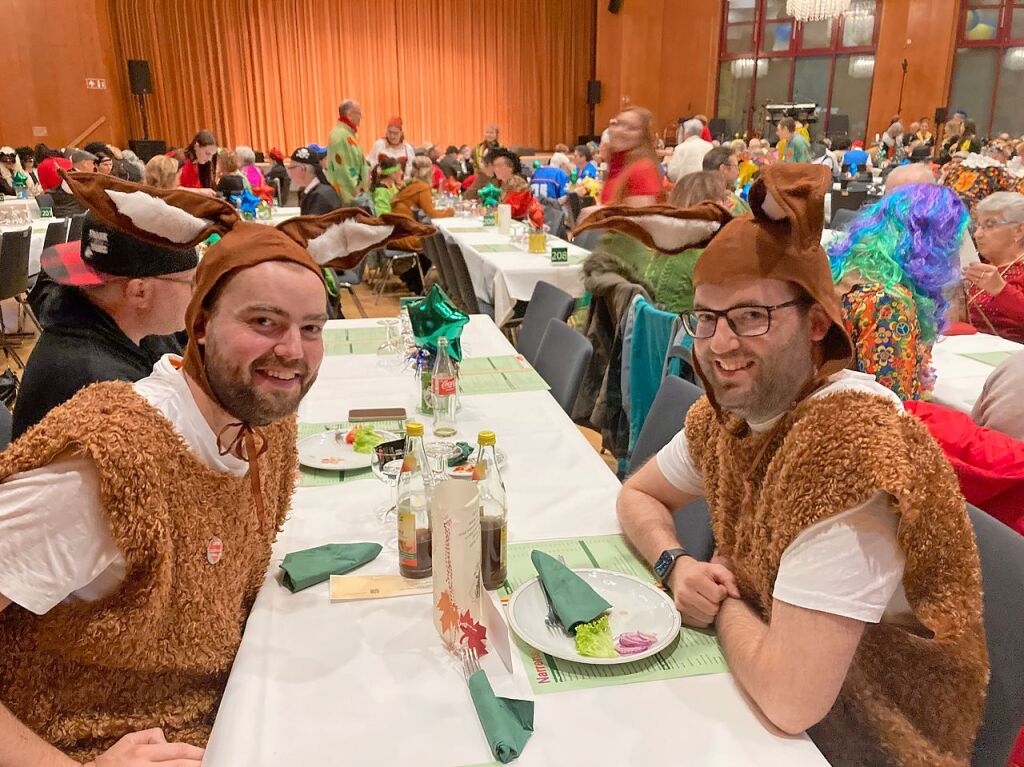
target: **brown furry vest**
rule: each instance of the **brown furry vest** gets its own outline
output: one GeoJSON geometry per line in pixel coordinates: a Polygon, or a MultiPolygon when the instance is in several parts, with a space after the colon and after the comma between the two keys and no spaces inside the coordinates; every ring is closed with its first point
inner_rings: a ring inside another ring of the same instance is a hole
{"type": "Polygon", "coordinates": [[[258,459],[266,519],[261,524],[252,502],[250,479],[213,471],[192,453],[167,419],[122,381],[92,385],[51,413],[0,456],[0,478],[42,466],[69,448],[92,458],[99,472],[101,503],[111,535],[127,562],[126,578],[118,592],[96,602],[65,602],[39,617],[13,604],[0,615],[0,701],[37,734],[74,758],[89,759],[130,731],[162,726],[168,739],[204,746],[252,604],[266,573],[272,542],[289,506],[297,469],[295,419],[282,420],[263,430],[269,449],[258,459]],[[206,550],[214,536],[224,542],[222,559],[210,565],[206,550]]]}
{"type": "Polygon", "coordinates": [[[801,403],[774,432],[737,437],[732,430],[740,423],[731,415],[723,427],[705,397],[689,411],[685,429],[692,456],[701,469],[718,550],[733,561],[743,597],[770,623],[773,589],[783,552],[802,530],[818,521],[861,504],[881,489],[891,495],[894,511],[901,516],[897,539],[906,559],[903,583],[910,606],[926,631],[922,636],[898,625],[868,624],[835,707],[809,734],[833,766],[966,767],[981,720],[988,674],[987,652],[983,632],[980,566],[973,531],[954,473],[923,425],[878,396],[857,392],[842,392],[801,403]]]}

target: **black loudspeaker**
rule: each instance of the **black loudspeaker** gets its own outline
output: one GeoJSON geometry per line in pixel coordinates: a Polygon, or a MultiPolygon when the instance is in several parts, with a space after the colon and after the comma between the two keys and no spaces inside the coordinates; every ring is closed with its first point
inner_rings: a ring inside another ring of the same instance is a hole
{"type": "Polygon", "coordinates": [[[615,14],[619,13],[622,7],[624,0],[609,0],[608,9],[609,13],[615,14]]]}
{"type": "Polygon", "coordinates": [[[154,156],[166,154],[167,150],[166,142],[161,140],[129,140],[129,147],[144,163],[154,156]]]}
{"type": "Polygon", "coordinates": [[[934,123],[937,125],[941,123],[945,123],[947,121],[948,111],[948,107],[937,107],[935,111],[934,118],[934,123]]]}
{"type": "Polygon", "coordinates": [[[587,87],[587,103],[590,105],[598,105],[601,101],[601,80],[589,80],[587,87]]]}
{"type": "Polygon", "coordinates": [[[127,62],[131,91],[133,95],[143,95],[152,93],[152,85],[148,60],[130,60],[127,62]]]}

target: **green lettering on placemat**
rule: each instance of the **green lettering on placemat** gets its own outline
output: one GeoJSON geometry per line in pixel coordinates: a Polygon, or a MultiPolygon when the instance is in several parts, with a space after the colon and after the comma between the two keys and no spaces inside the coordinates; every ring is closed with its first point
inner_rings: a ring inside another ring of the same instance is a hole
{"type": "Polygon", "coordinates": [[[550,390],[550,387],[536,371],[521,356],[509,355],[505,356],[464,358],[459,367],[459,382],[460,392],[464,395],[476,395],[550,390]]]}
{"type": "MultiPolygon", "coordinates": [[[[727,672],[728,668],[718,640],[712,632],[698,630],[683,626],[676,641],[657,655],[638,661],[611,666],[582,664],[551,657],[515,638],[534,694],[541,694],[727,672]]],[[[531,552],[536,549],[556,557],[561,556],[570,568],[599,568],[627,574],[655,584],[656,580],[644,562],[638,559],[621,534],[512,544],[508,545],[508,581],[498,592],[504,602],[521,585],[538,575],[531,561],[531,552]]]]}

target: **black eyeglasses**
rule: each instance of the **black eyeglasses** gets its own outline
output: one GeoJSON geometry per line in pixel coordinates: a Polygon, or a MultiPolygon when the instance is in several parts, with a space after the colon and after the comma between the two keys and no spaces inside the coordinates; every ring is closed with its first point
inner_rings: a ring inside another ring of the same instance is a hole
{"type": "Polygon", "coordinates": [[[742,337],[751,337],[763,335],[769,331],[773,312],[785,308],[806,305],[806,301],[801,298],[779,304],[768,306],[757,305],[732,307],[726,310],[697,310],[681,315],[684,328],[689,335],[698,339],[708,339],[716,333],[719,319],[724,317],[733,333],[742,337]]]}

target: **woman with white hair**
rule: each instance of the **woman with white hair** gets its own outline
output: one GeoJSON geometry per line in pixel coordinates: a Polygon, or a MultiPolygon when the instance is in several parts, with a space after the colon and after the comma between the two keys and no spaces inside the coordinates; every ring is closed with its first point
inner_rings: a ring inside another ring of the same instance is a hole
{"type": "Polygon", "coordinates": [[[968,315],[971,323],[980,330],[1019,342],[1024,342],[1024,195],[1012,192],[995,192],[978,203],[975,208],[976,226],[975,240],[982,262],[972,264],[963,269],[966,283],[968,315]]]}
{"type": "Polygon", "coordinates": [[[235,155],[236,155],[240,171],[248,181],[251,187],[258,187],[264,185],[264,179],[262,171],[255,165],[256,161],[255,152],[251,147],[244,145],[240,145],[235,147],[235,155]]]}
{"type": "Polygon", "coordinates": [[[566,154],[556,151],[551,157],[547,166],[541,167],[536,170],[530,180],[530,186],[534,195],[539,198],[548,198],[559,199],[565,196],[570,178],[572,163],[566,154]]]}

